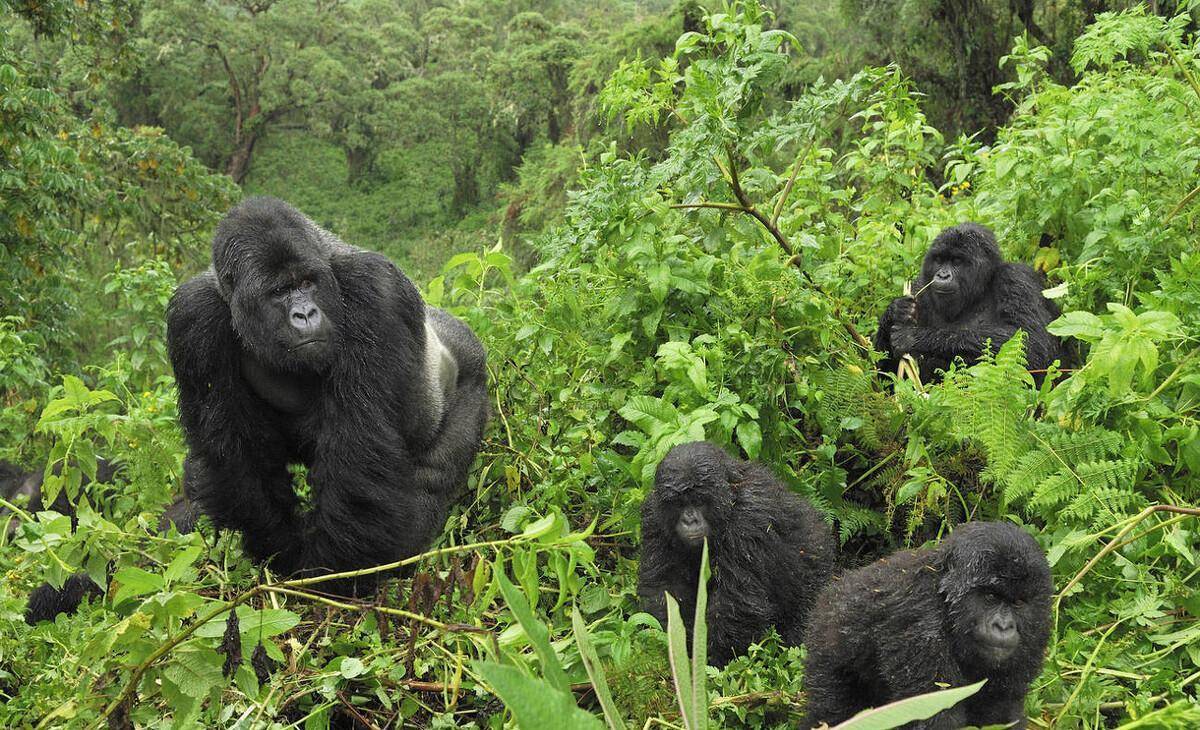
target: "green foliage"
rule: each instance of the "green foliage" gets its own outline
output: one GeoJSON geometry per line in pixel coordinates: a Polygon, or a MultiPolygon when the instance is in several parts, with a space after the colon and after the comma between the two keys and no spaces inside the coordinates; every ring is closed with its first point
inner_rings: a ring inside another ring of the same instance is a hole
{"type": "MultiPolygon", "coordinates": [[[[1200,460],[1200,258],[1194,247],[1199,55],[1187,23],[1136,11],[1099,17],[1074,50],[1078,79],[1062,76],[1063,49],[1027,28],[1004,61],[1012,118],[985,136],[948,141],[929,120],[962,100],[927,79],[963,70],[942,17],[913,38],[942,44],[925,65],[871,67],[827,81],[799,82],[812,59],[796,46],[824,37],[788,8],[776,19],[752,3],[728,3],[706,15],[691,4],[625,24],[628,8],[546,3],[148,3],[136,23],[105,5],[43,2],[0,30],[0,274],[14,285],[0,289],[0,456],[49,466],[46,489],[80,496],[79,530],[56,512],[17,513],[14,534],[0,533],[0,725],[266,726],[590,727],[655,726],[790,727],[802,715],[804,651],[768,635],[721,671],[704,667],[705,611],[698,607],[690,659],[676,610],[664,634],[635,599],[638,510],[659,459],[676,442],[703,437],[766,464],[828,516],[852,565],[937,537],[968,518],[1026,523],[1047,551],[1059,590],[1047,663],[1026,704],[1034,726],[1190,727],[1196,724],[1200,460]],[[374,596],[331,600],[316,582],[282,581],[249,563],[233,535],[157,533],[158,515],[178,488],[183,451],[161,327],[173,282],[205,261],[207,231],[237,192],[172,139],[222,167],[237,146],[237,108],[219,52],[196,38],[215,40],[260,106],[239,133],[260,135],[246,178],[252,192],[282,192],[353,243],[381,247],[419,273],[427,300],[467,320],[488,346],[494,414],[478,464],[432,550],[374,596]],[[996,228],[1008,258],[1037,265],[1066,314],[1051,327],[1078,351],[1034,384],[1019,335],[977,364],[963,364],[933,385],[877,377],[866,340],[886,302],[902,292],[938,230],[967,218],[996,228]],[[107,590],[78,614],[30,629],[20,619],[29,589],[83,570],[107,590]],[[499,235],[478,210],[522,158],[499,235]],[[113,483],[88,482],[100,455],[121,464],[113,483]],[[94,34],[96,18],[119,21],[111,36],[94,34]],[[167,133],[114,120],[162,122],[167,133]]],[[[930,4],[872,4],[866,31],[914,32],[930,4]]],[[[911,701],[931,713],[971,688],[911,701]]],[[[992,46],[971,63],[994,59],[977,81],[1000,85],[992,46]]],[[[1065,10],[1058,35],[1080,24],[1065,10]]]]}

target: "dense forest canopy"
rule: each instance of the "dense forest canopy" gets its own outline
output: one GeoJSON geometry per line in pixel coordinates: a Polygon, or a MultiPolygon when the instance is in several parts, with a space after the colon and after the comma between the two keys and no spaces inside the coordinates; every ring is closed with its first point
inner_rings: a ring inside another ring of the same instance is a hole
{"type": "Polygon", "coordinates": [[[1006,520],[1024,527],[1047,553],[1054,579],[1053,627],[1045,665],[1025,704],[1032,728],[1184,728],[1200,727],[1200,200],[1200,3],[1191,0],[844,0],[834,3],[661,0],[0,0],[0,481],[45,468],[45,504],[62,492],[79,504],[77,519],[4,499],[0,536],[0,723],[5,727],[603,727],[792,727],[804,713],[804,651],[769,635],[743,656],[678,685],[665,634],[636,603],[640,508],[670,447],[704,438],[764,464],[821,511],[837,534],[845,568],[940,539],[966,520],[1006,520]],[[214,225],[241,198],[278,195],[351,244],[385,253],[417,283],[426,300],[469,322],[488,350],[492,419],[466,489],[429,554],[371,598],[331,599],[314,586],[277,588],[230,533],[158,531],[159,515],[179,489],[184,448],[164,334],[165,307],[179,281],[207,267],[214,225]],[[993,228],[1005,258],[1034,266],[1063,315],[1050,326],[1072,356],[1035,380],[1027,370],[1022,336],[933,383],[877,377],[870,340],[882,311],[911,282],[938,231],[969,219],[993,228]],[[30,589],[83,570],[108,589],[78,613],[30,628],[21,619],[30,589]],[[120,465],[112,481],[96,480],[99,457],[120,465]]]}

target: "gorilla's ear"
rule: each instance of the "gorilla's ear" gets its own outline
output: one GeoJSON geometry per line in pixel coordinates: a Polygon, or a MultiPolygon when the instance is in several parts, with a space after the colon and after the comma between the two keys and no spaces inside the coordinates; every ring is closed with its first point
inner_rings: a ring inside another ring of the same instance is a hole
{"type": "Polygon", "coordinates": [[[934,566],[939,573],[938,590],[948,604],[956,604],[968,594],[976,585],[972,577],[980,571],[983,556],[962,535],[956,539],[952,536],[943,542],[934,561],[934,566]]]}
{"type": "Polygon", "coordinates": [[[233,284],[232,277],[227,275],[223,276],[218,273],[214,270],[214,278],[216,282],[216,286],[218,293],[222,299],[227,303],[231,302],[233,284]]]}

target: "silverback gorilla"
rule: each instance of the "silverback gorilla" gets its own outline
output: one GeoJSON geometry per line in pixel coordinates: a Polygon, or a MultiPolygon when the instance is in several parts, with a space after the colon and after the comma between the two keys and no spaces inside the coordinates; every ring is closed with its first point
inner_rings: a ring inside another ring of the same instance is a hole
{"type": "MultiPolygon", "coordinates": [[[[220,223],[212,245],[212,269],[180,285],[168,309],[168,348],[179,391],[179,412],[189,450],[184,467],[185,497],[218,527],[241,531],[249,555],[291,575],[341,571],[391,562],[422,551],[434,540],[479,448],[487,416],[485,352],[467,325],[421,300],[415,285],[384,256],[349,246],[282,201],[263,197],[245,200],[220,223]],[[301,511],[288,466],[305,464],[313,508],[301,511]]],[[[369,578],[334,589],[358,593],[374,584],[369,578]]]]}
{"type": "Polygon", "coordinates": [[[1066,360],[1062,343],[1045,329],[1061,312],[1056,305],[1042,296],[1042,284],[1037,273],[1025,264],[1003,262],[994,234],[989,229],[971,222],[945,229],[935,239],[923,262],[921,274],[913,284],[914,295],[894,299],[882,316],[874,341],[875,349],[887,357],[879,364],[882,371],[895,373],[899,359],[908,353],[916,360],[922,379],[930,380],[938,370],[946,370],[956,357],[970,364],[981,357],[989,341],[994,352],[1020,329],[1026,332],[1025,344],[1028,367],[1040,375],[1054,360],[1066,360]]]}
{"type": "Polygon", "coordinates": [[[1033,538],[1010,522],[964,523],[936,548],[898,553],[834,580],[819,596],[804,640],[808,650],[805,677],[808,700],[808,727],[824,722],[834,726],[864,709],[939,689],[940,685],[961,686],[988,679],[979,693],[926,721],[905,726],[930,730],[1015,723],[1025,727],[1024,696],[1040,671],[1050,632],[1049,600],[1053,589],[1047,559],[1033,538]]]}
{"type": "Polygon", "coordinates": [[[774,624],[785,645],[799,646],[809,606],[833,573],[836,549],[830,528],[809,503],[788,489],[763,466],[733,458],[717,446],[704,441],[675,446],[657,467],[655,487],[642,507],[642,552],[637,589],[643,608],[666,626],[665,592],[677,600],[690,637],[694,614],[702,547],[707,537],[713,574],[708,587],[707,621],[709,662],[717,667],[725,664],[774,624]]]}

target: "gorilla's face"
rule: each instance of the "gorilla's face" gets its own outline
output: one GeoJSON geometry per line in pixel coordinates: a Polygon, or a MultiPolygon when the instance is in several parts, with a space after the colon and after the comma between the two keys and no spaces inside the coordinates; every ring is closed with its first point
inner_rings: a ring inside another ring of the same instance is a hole
{"type": "Polygon", "coordinates": [[[992,668],[1001,667],[1015,658],[1021,658],[1045,645],[1049,629],[1047,617],[1052,584],[1045,558],[1034,540],[1015,526],[992,523],[973,525],[969,523],[958,528],[947,543],[948,555],[940,587],[945,598],[956,650],[972,664],[992,668]]]}
{"type": "Polygon", "coordinates": [[[732,469],[735,463],[722,449],[705,441],[675,447],[660,464],[656,476],[656,486],[661,506],[662,529],[674,535],[680,545],[690,550],[699,550],[725,520],[733,508],[732,469]]]}
{"type": "Polygon", "coordinates": [[[952,319],[981,296],[986,289],[1000,260],[999,250],[990,231],[980,226],[967,224],[948,229],[937,237],[923,261],[921,281],[928,289],[921,298],[934,307],[943,318],[952,319]]]}
{"type": "Polygon", "coordinates": [[[1028,612],[1031,601],[1002,592],[995,588],[975,589],[964,599],[963,612],[969,619],[967,630],[971,637],[976,654],[987,664],[993,666],[1002,665],[1014,655],[1020,646],[1022,638],[1020,626],[1031,626],[1031,620],[1023,615],[1028,612]]]}
{"type": "Polygon", "coordinates": [[[341,297],[337,281],[326,257],[321,255],[315,244],[307,240],[308,232],[289,228],[281,228],[265,232],[255,242],[239,241],[237,245],[246,247],[237,258],[241,261],[240,273],[230,279],[230,303],[234,327],[248,351],[267,367],[284,372],[321,372],[329,366],[336,347],[337,325],[342,315],[341,297]]]}

